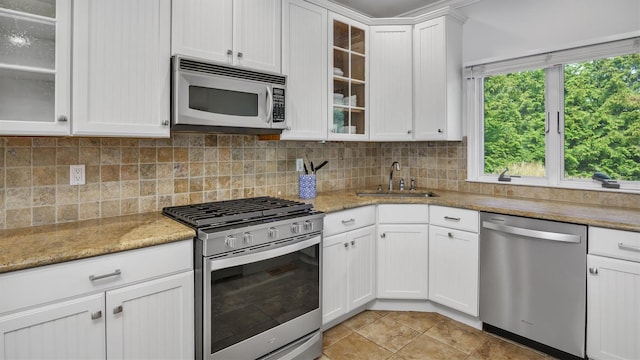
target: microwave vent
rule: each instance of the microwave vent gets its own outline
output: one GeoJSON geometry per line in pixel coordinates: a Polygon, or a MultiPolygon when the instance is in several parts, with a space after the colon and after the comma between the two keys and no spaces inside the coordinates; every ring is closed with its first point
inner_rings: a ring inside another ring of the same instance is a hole
{"type": "Polygon", "coordinates": [[[273,84],[282,85],[286,85],[286,77],[279,75],[259,72],[221,65],[196,61],[184,58],[181,58],[179,62],[179,69],[181,70],[197,72],[242,79],[273,84]]]}

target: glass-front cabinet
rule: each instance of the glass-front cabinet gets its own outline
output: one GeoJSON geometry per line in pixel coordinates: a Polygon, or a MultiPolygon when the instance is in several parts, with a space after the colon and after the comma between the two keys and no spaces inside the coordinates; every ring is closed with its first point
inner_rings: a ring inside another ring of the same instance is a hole
{"type": "Polygon", "coordinates": [[[70,0],[0,0],[0,135],[69,135],[70,84],[70,0]]]}
{"type": "Polygon", "coordinates": [[[330,34],[329,38],[332,42],[331,51],[329,58],[331,62],[330,66],[329,97],[331,101],[330,107],[329,132],[328,138],[340,140],[363,140],[368,139],[368,78],[368,64],[367,55],[369,46],[368,31],[367,26],[336,14],[330,14],[330,34]]]}

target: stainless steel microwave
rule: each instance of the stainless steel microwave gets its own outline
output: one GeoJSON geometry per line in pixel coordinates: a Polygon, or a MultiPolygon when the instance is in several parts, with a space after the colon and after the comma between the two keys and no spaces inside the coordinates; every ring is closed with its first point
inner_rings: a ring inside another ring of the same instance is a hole
{"type": "Polygon", "coordinates": [[[286,76],[278,74],[261,72],[175,55],[172,59],[172,102],[171,106],[172,130],[183,131],[202,131],[249,134],[280,134],[285,127],[285,110],[286,76]]]}

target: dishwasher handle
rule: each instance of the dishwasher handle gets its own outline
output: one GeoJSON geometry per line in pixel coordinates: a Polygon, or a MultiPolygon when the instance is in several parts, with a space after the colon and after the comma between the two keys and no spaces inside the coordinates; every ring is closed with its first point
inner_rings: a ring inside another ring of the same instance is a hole
{"type": "Polygon", "coordinates": [[[551,232],[524,228],[495,223],[488,221],[482,221],[482,227],[488,229],[498,231],[505,233],[519,235],[539,239],[553,241],[572,243],[580,243],[581,239],[580,235],[551,232]]]}

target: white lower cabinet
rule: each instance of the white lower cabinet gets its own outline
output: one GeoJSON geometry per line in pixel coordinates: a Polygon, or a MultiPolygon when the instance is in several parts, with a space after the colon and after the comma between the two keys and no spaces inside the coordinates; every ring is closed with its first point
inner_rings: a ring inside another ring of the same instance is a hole
{"type": "Polygon", "coordinates": [[[322,301],[323,325],[375,299],[375,226],[371,225],[366,227],[327,237],[323,239],[323,297],[322,301]]]}
{"type": "Polygon", "coordinates": [[[51,358],[70,359],[192,359],[194,354],[193,283],[191,240],[164,245],[122,253],[4,274],[0,278],[4,298],[0,304],[0,359],[47,359],[51,358]],[[127,279],[135,279],[146,272],[141,268],[155,268],[152,262],[164,263],[165,272],[157,273],[148,280],[128,284],[127,279]],[[79,275],[61,277],[56,281],[47,281],[47,277],[73,273],[79,275]],[[62,298],[56,293],[56,288],[61,288],[68,295],[62,298]],[[103,266],[118,269],[110,273],[102,273],[103,266]],[[87,295],[85,282],[94,289],[87,295]],[[46,293],[43,295],[27,297],[29,293],[46,293]],[[21,306],[15,306],[19,301],[10,298],[23,299],[21,306]],[[97,279],[95,270],[100,272],[97,279]]]}
{"type": "Polygon", "coordinates": [[[608,359],[625,360],[636,360],[640,358],[640,233],[589,227],[589,254],[587,258],[587,352],[588,358],[600,360],[608,359]]]}
{"type": "Polygon", "coordinates": [[[473,316],[478,316],[479,256],[479,215],[477,211],[437,206],[430,206],[429,242],[429,300],[473,316]]]}

